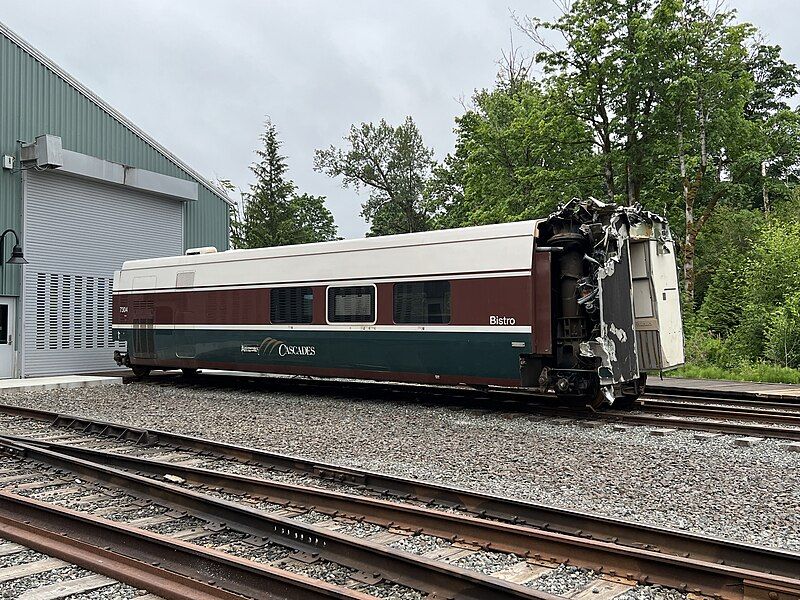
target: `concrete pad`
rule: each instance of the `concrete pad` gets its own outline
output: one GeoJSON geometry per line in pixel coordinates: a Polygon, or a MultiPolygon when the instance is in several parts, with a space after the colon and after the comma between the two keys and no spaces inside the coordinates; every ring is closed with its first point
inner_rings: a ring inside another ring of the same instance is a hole
{"type": "Polygon", "coordinates": [[[706,432],[698,432],[694,434],[694,440],[704,441],[714,439],[719,437],[723,434],[720,433],[706,432]]]}
{"type": "Polygon", "coordinates": [[[20,379],[0,379],[0,394],[19,392],[92,387],[99,386],[122,385],[123,381],[122,377],[79,375],[63,375],[65,376],[36,377],[20,379]]]}
{"type": "Polygon", "coordinates": [[[676,432],[678,430],[674,428],[661,428],[659,429],[654,429],[650,431],[650,436],[657,436],[662,437],[676,432]]]}
{"type": "Polygon", "coordinates": [[[755,437],[743,437],[741,438],[736,438],[734,441],[734,445],[742,447],[750,447],[762,441],[765,438],[755,437]]]}
{"type": "Polygon", "coordinates": [[[785,443],[780,445],[783,450],[791,452],[800,452],[800,442],[791,442],[785,443]]]}
{"type": "Polygon", "coordinates": [[[622,432],[630,430],[630,426],[617,424],[612,426],[613,431],[622,432]]]}

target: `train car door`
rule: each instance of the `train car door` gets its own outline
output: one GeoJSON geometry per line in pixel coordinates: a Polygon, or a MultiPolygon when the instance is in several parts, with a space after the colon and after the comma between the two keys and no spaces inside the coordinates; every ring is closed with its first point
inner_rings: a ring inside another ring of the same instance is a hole
{"type": "Polygon", "coordinates": [[[181,290],[174,317],[174,337],[175,357],[181,359],[195,359],[197,350],[196,337],[196,331],[187,325],[201,323],[198,311],[198,296],[187,288],[192,288],[194,284],[195,271],[184,271],[176,273],[176,289],[181,290]]]}
{"type": "Polygon", "coordinates": [[[154,328],[155,306],[153,295],[146,292],[156,288],[156,276],[141,276],[133,278],[133,288],[144,293],[134,295],[132,300],[131,317],[133,325],[132,348],[127,349],[134,358],[150,359],[155,358],[155,345],[154,328]]]}

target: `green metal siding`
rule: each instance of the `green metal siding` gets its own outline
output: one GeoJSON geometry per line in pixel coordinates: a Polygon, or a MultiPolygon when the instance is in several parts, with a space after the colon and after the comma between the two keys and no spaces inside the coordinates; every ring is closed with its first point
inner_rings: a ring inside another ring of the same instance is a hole
{"type": "MultiPolygon", "coordinates": [[[[220,249],[228,248],[228,205],[198,180],[87,97],[10,39],[0,32],[0,154],[9,154],[17,159],[15,170],[19,167],[18,139],[31,143],[37,135],[48,133],[60,136],[65,149],[191,181],[197,181],[199,185],[198,201],[184,203],[184,247],[213,245],[220,249]]],[[[0,227],[22,230],[21,175],[0,169],[0,227]]],[[[4,267],[0,280],[0,295],[17,295],[19,288],[19,268],[4,267]]],[[[11,244],[7,241],[7,252],[11,244]]]]}

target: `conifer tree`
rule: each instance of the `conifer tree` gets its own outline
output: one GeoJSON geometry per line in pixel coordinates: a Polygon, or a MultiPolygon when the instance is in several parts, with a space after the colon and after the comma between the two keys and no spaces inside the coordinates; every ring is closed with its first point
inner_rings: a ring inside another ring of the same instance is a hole
{"type": "Polygon", "coordinates": [[[315,242],[332,240],[336,238],[336,228],[332,214],[325,206],[325,197],[297,193],[296,185],[288,178],[286,158],[279,152],[282,144],[274,124],[268,121],[261,139],[263,146],[256,151],[258,159],[250,168],[256,178],[248,193],[243,194],[243,206],[241,220],[234,223],[234,230],[239,232],[238,239],[232,240],[238,248],[253,248],[315,242]]]}

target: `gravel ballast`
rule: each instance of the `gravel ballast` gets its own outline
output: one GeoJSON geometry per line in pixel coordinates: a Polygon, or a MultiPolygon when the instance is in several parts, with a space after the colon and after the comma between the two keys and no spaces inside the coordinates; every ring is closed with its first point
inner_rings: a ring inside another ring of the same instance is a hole
{"type": "Polygon", "coordinates": [[[768,439],[752,447],[736,447],[730,434],[699,442],[691,431],[677,431],[661,437],[649,435],[649,428],[633,426],[624,431],[614,431],[610,423],[587,429],[574,422],[534,416],[521,416],[411,403],[247,390],[187,388],[137,383],[123,386],[19,393],[3,397],[2,402],[195,435],[313,459],[470,489],[762,545],[800,551],[800,453],[785,452],[781,441],[768,439]]]}

